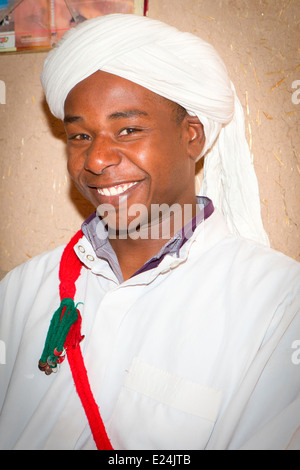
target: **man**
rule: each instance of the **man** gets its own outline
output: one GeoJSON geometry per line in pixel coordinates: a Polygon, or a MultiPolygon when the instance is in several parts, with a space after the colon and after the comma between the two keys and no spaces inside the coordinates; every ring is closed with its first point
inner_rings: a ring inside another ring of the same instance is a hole
{"type": "Polygon", "coordinates": [[[2,448],[29,449],[276,449],[299,448],[299,394],[300,382],[296,349],[300,335],[299,298],[299,267],[297,263],[265,246],[267,239],[261,223],[256,179],[243,133],[242,110],[223,64],[212,48],[198,38],[147,18],[128,15],[112,15],[86,22],[67,34],[58,48],[51,52],[44,66],[42,81],[50,108],[55,115],[64,120],[68,142],[68,170],[78,189],[97,209],[67,246],[39,256],[11,272],[1,284],[1,338],[7,346],[7,365],[1,369],[1,402],[0,440],[2,448]],[[195,161],[204,154],[205,158],[205,175],[201,197],[195,197],[195,161]]]}

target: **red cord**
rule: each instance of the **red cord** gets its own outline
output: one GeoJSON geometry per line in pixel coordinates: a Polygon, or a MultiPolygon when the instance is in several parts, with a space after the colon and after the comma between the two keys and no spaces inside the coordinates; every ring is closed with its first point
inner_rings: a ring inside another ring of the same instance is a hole
{"type": "MultiPolygon", "coordinates": [[[[83,338],[81,335],[81,317],[78,311],[78,319],[72,326],[69,332],[64,346],[67,352],[67,357],[73,377],[76,389],[84,409],[98,450],[113,450],[100,415],[99,409],[93,396],[90,386],[80,346],[80,342],[83,338]]],[[[74,250],[74,246],[83,235],[80,229],[70,241],[64,251],[61,260],[59,273],[60,283],[60,296],[61,300],[66,297],[74,299],[76,290],[75,283],[79,276],[82,265],[74,250]]]]}
{"type": "Polygon", "coordinates": [[[105,429],[99,410],[92,393],[82,355],[80,345],[74,348],[67,348],[67,356],[77,391],[87,417],[93,436],[95,442],[98,450],[113,450],[105,429]]]}
{"type": "Polygon", "coordinates": [[[81,262],[77,256],[74,251],[74,247],[79,240],[84,235],[80,229],[72,238],[65,248],[61,259],[59,273],[60,284],[59,291],[61,300],[64,298],[74,298],[76,292],[76,288],[75,283],[79,276],[82,266],[81,262]]]}

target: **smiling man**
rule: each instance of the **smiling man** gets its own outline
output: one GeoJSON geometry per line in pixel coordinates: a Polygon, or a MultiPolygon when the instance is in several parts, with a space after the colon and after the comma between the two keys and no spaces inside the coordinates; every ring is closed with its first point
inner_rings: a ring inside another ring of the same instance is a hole
{"type": "Polygon", "coordinates": [[[132,15],[110,15],[87,21],[67,33],[57,48],[51,51],[44,65],[42,83],[51,112],[64,122],[67,136],[68,170],[79,191],[95,206],[95,210],[66,246],[41,255],[12,271],[1,283],[1,302],[0,333],[6,347],[6,366],[0,368],[0,444],[3,449],[108,449],[125,450],[148,449],[300,449],[300,375],[293,359],[300,335],[299,299],[300,271],[296,262],[270,249],[261,221],[257,181],[244,133],[242,109],[224,65],[212,47],[197,37],[156,21],[132,15]],[[198,159],[205,156],[204,179],[199,197],[195,189],[195,166],[198,159]]]}
{"type": "MultiPolygon", "coordinates": [[[[130,225],[137,228],[133,223],[136,214],[129,210],[134,206],[143,207],[144,218],[138,217],[140,234],[146,234],[134,239],[132,235],[111,238],[111,243],[117,255],[124,279],[128,279],[132,275],[167,242],[163,237],[151,238],[151,227],[163,221],[153,216],[152,208],[163,203],[168,207],[177,206],[178,213],[184,214],[185,207],[189,207],[191,216],[197,213],[197,201],[195,193],[195,162],[204,145],[204,137],[203,128],[198,118],[186,114],[178,123],[177,114],[177,105],[130,81],[102,71],[97,71],[74,87],[67,96],[64,108],[65,115],[64,119],[68,142],[68,170],[79,191],[99,209],[111,207],[111,217],[107,214],[105,220],[108,225],[118,231],[127,232],[130,225]]],[[[168,218],[163,222],[173,227],[173,222],[168,218]]],[[[180,216],[180,228],[183,223],[180,216]]]]}

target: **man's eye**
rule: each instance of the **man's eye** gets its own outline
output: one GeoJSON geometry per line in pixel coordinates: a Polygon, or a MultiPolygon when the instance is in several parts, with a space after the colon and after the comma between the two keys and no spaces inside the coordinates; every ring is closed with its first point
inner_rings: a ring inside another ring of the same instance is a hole
{"type": "Polygon", "coordinates": [[[90,136],[86,134],[75,134],[77,135],[70,136],[69,139],[70,140],[80,141],[85,140],[89,140],[90,138],[90,136]]]}
{"type": "Polygon", "coordinates": [[[125,128],[123,129],[119,132],[119,136],[123,136],[132,135],[137,132],[139,131],[139,129],[133,128],[125,128]]]}

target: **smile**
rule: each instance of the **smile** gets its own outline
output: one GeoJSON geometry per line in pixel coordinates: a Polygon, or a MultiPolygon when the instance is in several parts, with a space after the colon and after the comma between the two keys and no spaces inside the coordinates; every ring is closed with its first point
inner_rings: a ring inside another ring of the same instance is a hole
{"type": "Polygon", "coordinates": [[[127,183],[119,184],[117,185],[104,188],[97,188],[97,192],[101,195],[104,196],[114,196],[122,194],[126,191],[138,183],[136,182],[129,182],[131,183],[127,183]]]}

